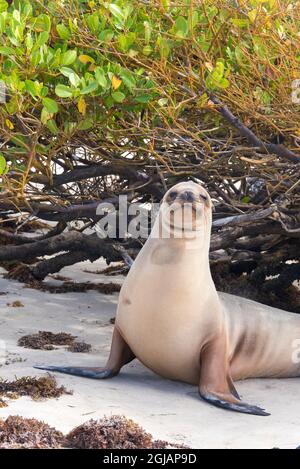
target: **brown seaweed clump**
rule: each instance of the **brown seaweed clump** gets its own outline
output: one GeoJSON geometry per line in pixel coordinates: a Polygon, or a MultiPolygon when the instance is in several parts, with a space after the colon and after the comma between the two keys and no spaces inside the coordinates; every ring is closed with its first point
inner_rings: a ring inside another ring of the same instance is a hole
{"type": "Polygon", "coordinates": [[[54,345],[72,345],[77,337],[67,333],[59,332],[61,333],[55,333],[48,331],[39,331],[38,333],[29,335],[22,336],[18,341],[18,345],[26,348],[46,350],[52,350],[55,348],[54,345]]]}
{"type": "Polygon", "coordinates": [[[7,404],[5,400],[1,398],[0,399],[0,408],[7,407],[7,404]]]}
{"type": "Polygon", "coordinates": [[[29,376],[20,378],[13,381],[0,381],[0,398],[17,398],[23,396],[30,396],[31,398],[36,400],[46,398],[57,398],[64,394],[72,394],[72,391],[67,391],[63,385],[59,387],[55,378],[51,375],[47,375],[39,378],[29,376]]]}
{"type": "Polygon", "coordinates": [[[82,292],[86,292],[92,290],[98,291],[100,293],[109,295],[120,291],[121,285],[113,282],[105,283],[80,282],[68,281],[63,282],[61,285],[52,285],[47,282],[37,281],[27,283],[26,287],[31,288],[37,289],[43,291],[56,294],[61,293],[82,292]]]}
{"type": "Polygon", "coordinates": [[[160,440],[153,440],[152,435],[148,433],[141,427],[131,419],[128,419],[124,416],[115,415],[110,417],[105,417],[97,421],[93,420],[88,421],[72,430],[66,437],[67,446],[72,448],[83,449],[160,449],[173,447],[183,448],[183,446],[173,444],[160,440]]]}
{"type": "Polygon", "coordinates": [[[84,342],[75,341],[74,343],[69,346],[68,346],[67,350],[74,353],[89,353],[91,350],[92,349],[91,344],[88,344],[84,342]]]}
{"type": "Polygon", "coordinates": [[[92,271],[94,270],[85,269],[84,272],[94,274],[103,274],[108,276],[121,275],[125,275],[129,272],[129,267],[123,263],[119,263],[116,265],[112,265],[100,270],[92,271]]]}
{"type": "Polygon", "coordinates": [[[7,306],[16,307],[24,307],[24,305],[21,301],[17,300],[12,303],[7,303],[7,306]]]}
{"type": "Polygon", "coordinates": [[[106,417],[97,421],[91,420],[75,428],[66,437],[59,431],[45,423],[34,419],[29,419],[18,416],[10,416],[4,421],[0,419],[0,449],[23,448],[31,449],[38,448],[61,448],[82,449],[153,449],[176,448],[187,448],[189,447],[176,444],[171,444],[165,441],[159,440],[153,440],[151,434],[147,433],[143,428],[133,421],[123,416],[114,415],[116,416],[106,417]]]}
{"type": "Polygon", "coordinates": [[[54,333],[49,331],[39,331],[38,333],[29,335],[22,336],[18,341],[18,345],[26,348],[46,350],[53,350],[57,347],[54,346],[68,346],[67,350],[75,353],[87,353],[91,351],[91,345],[84,342],[75,341],[77,337],[67,333],[62,332],[58,333],[54,333]]]}
{"type": "Polygon", "coordinates": [[[144,431],[138,424],[129,419],[127,419],[123,416],[113,416],[109,418],[105,417],[97,421],[95,420],[91,420],[73,429],[67,436],[67,442],[69,447],[81,449],[126,449],[151,448],[152,440],[152,436],[144,431]]]}
{"type": "Polygon", "coordinates": [[[33,419],[29,419],[18,416],[10,416],[4,421],[0,419],[0,449],[19,449],[23,448],[28,449],[36,449],[59,448],[64,444],[64,435],[54,428],[43,422],[33,419]]]}

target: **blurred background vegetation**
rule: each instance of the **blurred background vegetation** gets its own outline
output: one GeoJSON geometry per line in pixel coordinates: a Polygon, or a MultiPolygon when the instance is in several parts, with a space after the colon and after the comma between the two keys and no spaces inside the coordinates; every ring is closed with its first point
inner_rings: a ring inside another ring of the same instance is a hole
{"type": "Polygon", "coordinates": [[[99,201],[108,200],[117,204],[116,195],[125,194],[141,204],[160,200],[167,188],[177,182],[191,178],[204,184],[215,201],[215,209],[211,253],[211,266],[218,288],[300,312],[300,299],[294,283],[300,279],[300,194],[300,125],[298,81],[300,77],[300,2],[284,0],[177,0],[128,0],[12,1],[0,0],[0,75],[2,93],[0,97],[0,241],[7,246],[1,248],[0,260],[14,279],[37,281],[67,265],[86,259],[94,260],[103,254],[108,261],[124,259],[124,251],[134,257],[142,244],[130,239],[102,240],[90,232],[96,221],[95,206],[99,201]],[[24,232],[44,227],[42,234],[28,238],[24,232]],[[52,223],[50,231],[40,224],[42,220],[52,223]],[[46,254],[56,255],[51,261],[41,258],[46,254]]]}

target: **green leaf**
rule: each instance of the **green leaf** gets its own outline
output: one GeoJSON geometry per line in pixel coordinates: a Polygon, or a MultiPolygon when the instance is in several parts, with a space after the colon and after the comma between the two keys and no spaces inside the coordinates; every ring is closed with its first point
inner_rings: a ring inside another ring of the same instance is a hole
{"type": "Polygon", "coordinates": [[[65,98],[71,97],[73,93],[71,88],[67,86],[62,84],[58,84],[57,86],[56,84],[55,91],[56,95],[60,97],[65,98]]]}
{"type": "Polygon", "coordinates": [[[115,91],[117,92],[112,93],[112,97],[114,100],[115,101],[119,103],[123,102],[126,97],[127,96],[123,93],[119,91],[115,91]]]}
{"type": "Polygon", "coordinates": [[[151,37],[152,28],[150,23],[148,21],[144,21],[144,28],[145,34],[144,32],[145,36],[145,41],[148,45],[149,44],[151,37]]]}
{"type": "Polygon", "coordinates": [[[109,9],[114,17],[121,23],[123,22],[125,18],[124,19],[124,14],[123,12],[119,6],[115,4],[110,4],[109,7],[109,9]]]}
{"type": "Polygon", "coordinates": [[[77,124],[75,123],[77,122],[70,121],[72,122],[67,122],[69,121],[65,122],[64,127],[64,131],[65,133],[70,135],[71,136],[76,129],[77,124]]]}
{"type": "Polygon", "coordinates": [[[230,20],[233,25],[238,27],[240,28],[244,28],[249,26],[249,21],[248,19],[240,18],[231,18],[230,20]]]}
{"type": "Polygon", "coordinates": [[[3,155],[3,154],[0,153],[0,175],[5,173],[6,171],[6,161],[3,155]]]}
{"type": "Polygon", "coordinates": [[[244,65],[247,60],[245,56],[243,51],[239,45],[237,45],[234,51],[236,59],[239,65],[244,65]]]}
{"type": "Polygon", "coordinates": [[[228,79],[224,78],[222,78],[218,83],[218,87],[222,89],[225,89],[229,87],[230,85],[230,83],[228,79]]]}
{"type": "Polygon", "coordinates": [[[152,98],[152,96],[150,95],[140,95],[135,98],[135,101],[139,103],[148,103],[152,98]]]}
{"type": "Polygon", "coordinates": [[[123,82],[127,88],[131,90],[136,87],[136,81],[133,75],[127,70],[121,70],[121,71],[119,74],[123,82]]]}
{"type": "Polygon", "coordinates": [[[164,38],[159,37],[158,40],[158,44],[160,49],[160,53],[161,57],[165,58],[169,58],[168,57],[170,53],[170,45],[168,40],[164,38]]]}
{"type": "Polygon", "coordinates": [[[28,93],[30,93],[33,98],[37,96],[39,94],[39,90],[37,86],[36,87],[36,83],[31,80],[25,80],[25,88],[28,93]]]}
{"type": "Polygon", "coordinates": [[[168,104],[168,98],[162,98],[158,100],[159,107],[160,106],[162,107],[168,104]]]}
{"type": "Polygon", "coordinates": [[[40,92],[40,96],[43,98],[47,96],[49,89],[48,87],[44,86],[43,85],[40,92]]]}
{"type": "Polygon", "coordinates": [[[20,151],[20,147],[21,148],[27,152],[28,152],[29,147],[28,146],[26,143],[26,139],[23,135],[19,134],[15,134],[11,137],[11,141],[18,147],[18,152],[20,151]]]}
{"type": "Polygon", "coordinates": [[[43,45],[48,42],[49,37],[49,33],[45,31],[40,33],[35,44],[34,44],[37,48],[42,46],[43,45]]]}
{"type": "Polygon", "coordinates": [[[46,124],[49,119],[51,118],[52,114],[48,112],[46,108],[44,107],[43,106],[41,113],[41,122],[44,124],[46,124]]]}
{"type": "Polygon", "coordinates": [[[6,18],[4,14],[0,14],[0,33],[3,33],[5,29],[5,26],[6,18]]]}
{"type": "Polygon", "coordinates": [[[92,33],[96,34],[99,28],[99,17],[97,13],[90,15],[86,17],[86,21],[88,26],[92,33]]]}
{"type": "Polygon", "coordinates": [[[27,33],[25,40],[25,42],[26,46],[29,51],[32,49],[34,42],[33,44],[33,39],[31,34],[29,33],[27,33]]]}
{"type": "Polygon", "coordinates": [[[93,127],[94,123],[93,119],[89,118],[87,118],[80,122],[77,128],[79,129],[77,130],[87,130],[93,127]]]}
{"type": "Polygon", "coordinates": [[[56,29],[58,33],[60,38],[64,40],[68,40],[71,36],[71,32],[70,31],[65,25],[61,23],[56,26],[56,29]]]}
{"type": "Polygon", "coordinates": [[[0,13],[6,11],[8,7],[8,3],[4,0],[0,0],[0,13]]]}
{"type": "Polygon", "coordinates": [[[57,102],[50,98],[47,98],[47,97],[42,100],[43,104],[49,113],[53,114],[58,112],[58,107],[57,102]]]}
{"type": "Polygon", "coordinates": [[[184,17],[180,16],[179,16],[176,21],[175,24],[175,34],[179,37],[186,37],[188,33],[188,23],[186,19],[184,17]]]}
{"type": "Polygon", "coordinates": [[[118,42],[120,47],[123,52],[127,52],[129,49],[133,44],[135,42],[136,34],[132,32],[127,33],[129,34],[120,34],[118,37],[118,42]]]}
{"type": "Polygon", "coordinates": [[[50,32],[51,26],[51,21],[49,16],[45,14],[40,14],[36,19],[33,26],[34,30],[38,32],[45,31],[50,32]]]}
{"type": "Polygon", "coordinates": [[[98,83],[102,88],[106,88],[108,83],[106,78],[105,73],[103,69],[99,67],[98,66],[95,70],[95,76],[98,83]]]}
{"type": "Polygon", "coordinates": [[[47,123],[47,127],[53,135],[57,135],[59,131],[57,127],[56,123],[54,119],[49,119],[47,123]]]}
{"type": "Polygon", "coordinates": [[[60,58],[61,64],[66,66],[71,64],[76,60],[77,56],[77,52],[74,50],[71,50],[67,51],[61,55],[61,60],[60,58]]]}
{"type": "Polygon", "coordinates": [[[60,72],[69,79],[70,83],[75,87],[77,87],[80,83],[80,77],[70,68],[66,67],[62,67],[61,69],[60,67],[60,72]]]}
{"type": "Polygon", "coordinates": [[[14,56],[16,52],[15,49],[5,46],[0,46],[0,55],[13,56],[14,56]]]}
{"type": "Polygon", "coordinates": [[[152,52],[153,51],[151,47],[152,46],[147,45],[149,46],[145,46],[142,51],[144,55],[149,56],[152,52]]]}
{"type": "Polygon", "coordinates": [[[97,81],[92,81],[86,86],[81,89],[80,94],[87,94],[92,93],[92,92],[97,90],[98,86],[99,86],[97,81]]]}

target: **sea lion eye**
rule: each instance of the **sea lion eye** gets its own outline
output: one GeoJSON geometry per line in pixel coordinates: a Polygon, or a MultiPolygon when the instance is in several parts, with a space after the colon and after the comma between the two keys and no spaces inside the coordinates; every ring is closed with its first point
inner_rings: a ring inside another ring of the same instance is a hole
{"type": "Polygon", "coordinates": [[[176,191],[172,191],[171,193],[170,191],[169,198],[169,199],[174,200],[175,200],[177,196],[177,192],[176,191]]]}
{"type": "Polygon", "coordinates": [[[200,198],[202,198],[202,200],[207,201],[208,199],[208,197],[206,195],[202,194],[200,194],[200,198]]]}

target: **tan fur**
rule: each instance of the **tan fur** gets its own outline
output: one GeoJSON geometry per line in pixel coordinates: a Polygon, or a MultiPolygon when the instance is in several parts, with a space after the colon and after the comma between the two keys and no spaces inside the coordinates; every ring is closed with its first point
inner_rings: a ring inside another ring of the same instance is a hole
{"type": "MultiPolygon", "coordinates": [[[[202,225],[195,239],[165,239],[155,238],[153,233],[158,229],[159,220],[136,260],[122,287],[116,321],[116,326],[136,356],[148,367],[162,376],[195,384],[199,384],[200,374],[200,358],[202,351],[221,334],[229,376],[236,380],[249,377],[295,376],[300,374],[300,365],[292,363],[293,340],[300,337],[300,316],[227,294],[218,294],[211,278],[208,257],[211,223],[211,202],[203,202],[204,215],[202,225]]],[[[175,186],[178,191],[187,189],[206,192],[196,184],[188,182],[175,186]]]]}
{"type": "Polygon", "coordinates": [[[263,409],[241,401],[232,381],[252,377],[291,377],[300,375],[300,365],[292,358],[300,338],[300,316],[232,295],[217,292],[210,273],[209,254],[212,203],[206,191],[196,183],[188,182],[178,184],[169,190],[165,196],[150,236],[137,257],[121,289],[110,355],[105,367],[83,367],[37,366],[37,368],[99,379],[106,379],[117,375],[123,366],[137,358],[155,372],[168,378],[198,385],[200,397],[217,407],[244,413],[263,416],[270,415],[263,409]],[[172,207],[184,220],[183,226],[175,215],[168,226],[169,236],[165,236],[168,215],[172,207]],[[186,206],[194,211],[187,216],[186,206]]]}

